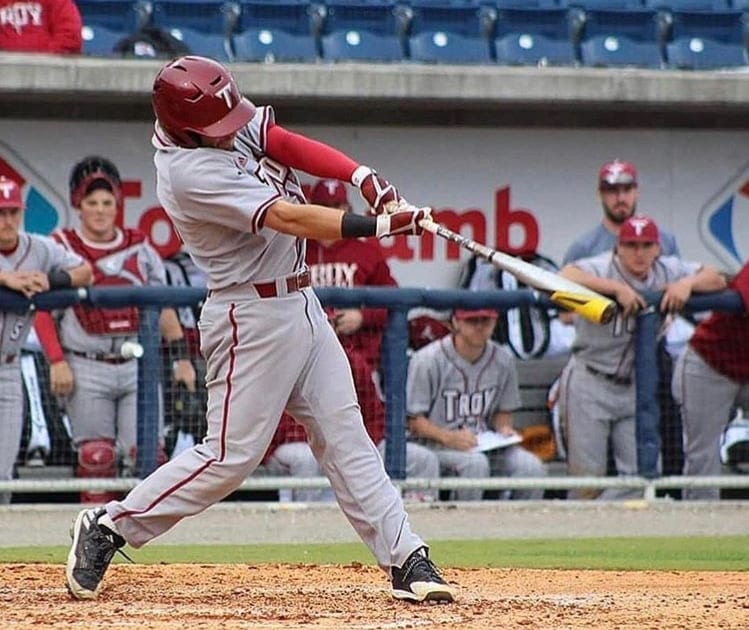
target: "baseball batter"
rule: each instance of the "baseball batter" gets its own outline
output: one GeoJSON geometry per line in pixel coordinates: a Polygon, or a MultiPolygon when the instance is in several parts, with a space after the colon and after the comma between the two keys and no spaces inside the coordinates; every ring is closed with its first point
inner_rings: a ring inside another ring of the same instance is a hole
{"type": "Polygon", "coordinates": [[[387,478],[381,459],[364,428],[346,357],[311,287],[305,261],[305,238],[333,239],[422,233],[418,223],[431,212],[402,203],[395,188],[375,172],[329,146],[291,132],[276,124],[271,107],[257,107],[241,95],[233,77],[223,66],[207,58],[187,56],[168,63],[156,75],[152,100],[157,120],[154,137],[158,196],[199,268],[206,273],[209,293],[200,318],[201,350],[207,362],[207,433],[204,441],[171,460],[134,488],[123,501],[112,501],[103,508],[80,511],[74,523],[66,573],[68,588],[75,598],[95,598],[114,552],[126,543],[138,548],[190,515],[197,514],[235,490],[262,460],[284,408],[307,430],[312,448],[347,518],[391,579],[393,597],[414,601],[453,601],[454,589],[446,584],[428,557],[426,544],[412,531],[398,491],[387,478]],[[320,177],[336,178],[356,185],[377,216],[360,216],[306,203],[295,167],[320,177]]]}
{"type": "MultiPolygon", "coordinates": [[[[20,233],[24,206],[20,188],[16,182],[0,176],[0,286],[23,293],[27,298],[50,289],[86,286],[91,283],[91,270],[81,257],[65,249],[50,239],[42,236],[20,233]]],[[[21,440],[24,404],[19,354],[32,325],[33,312],[18,313],[0,310],[0,420],[0,479],[7,480],[12,478],[13,468],[21,440]]],[[[0,503],[10,503],[10,493],[0,493],[0,503]]]]}
{"type": "MultiPolygon", "coordinates": [[[[119,467],[131,475],[135,464],[137,436],[137,357],[122,351],[124,344],[138,341],[139,315],[137,307],[106,308],[76,305],[59,313],[56,323],[48,313],[38,316],[34,325],[50,364],[50,382],[53,393],[64,397],[78,456],[77,476],[84,478],[97,477],[117,477],[119,467]]],[[[139,230],[117,227],[115,220],[122,203],[121,177],[113,162],[99,156],[88,156],[73,166],[69,182],[70,201],[80,217],[80,227],[58,229],[52,237],[68,250],[80,255],[94,269],[94,286],[165,286],[165,273],[160,257],[139,230]]],[[[174,309],[163,309],[160,322],[165,339],[179,344],[183,334],[174,309]]],[[[184,355],[175,365],[176,376],[194,391],[194,371],[184,355]]],[[[118,497],[119,493],[86,492],[81,493],[81,502],[99,502],[118,497]]]]}
{"type": "MultiPolygon", "coordinates": [[[[453,334],[445,336],[418,350],[410,360],[407,382],[407,409],[411,439],[431,449],[438,460],[442,474],[471,478],[486,478],[490,476],[543,477],[546,473],[543,463],[532,453],[515,444],[485,452],[478,449],[478,435],[491,430],[504,436],[516,436],[512,426],[512,411],[521,406],[517,374],[511,354],[491,338],[499,314],[491,309],[464,310],[458,308],[452,315],[453,334]]],[[[479,489],[458,489],[456,496],[458,500],[481,500],[483,491],[479,489]]],[[[543,490],[513,492],[512,497],[518,499],[542,498],[543,490]]]]}
{"type": "MultiPolygon", "coordinates": [[[[686,349],[675,365],[672,384],[674,397],[681,406],[685,453],[684,474],[717,476],[723,472],[718,447],[721,434],[736,405],[749,412],[749,314],[722,313],[715,311],[698,325],[686,349]]],[[[745,264],[727,286],[740,294],[745,310],[749,308],[749,262],[745,264]]],[[[684,497],[690,500],[720,499],[720,488],[687,488],[684,497]]]]}
{"type": "MultiPolygon", "coordinates": [[[[635,428],[634,335],[637,313],[647,305],[640,292],[664,290],[660,311],[664,313],[677,313],[692,293],[721,290],[726,284],[715,268],[683,261],[674,256],[660,256],[659,232],[655,223],[647,217],[635,216],[626,220],[620,228],[617,247],[614,251],[579,260],[563,268],[561,275],[615,299],[621,310],[611,323],[604,325],[593,324],[581,318],[576,319],[576,334],[571,357],[561,376],[560,387],[560,409],[566,428],[568,473],[573,476],[602,476],[606,475],[608,444],[610,440],[618,475],[637,475],[637,454],[635,428]]],[[[567,496],[578,499],[599,497],[599,490],[571,490],[567,496]]],[[[632,491],[616,489],[600,492],[600,498],[621,498],[631,495],[632,491]]]]}

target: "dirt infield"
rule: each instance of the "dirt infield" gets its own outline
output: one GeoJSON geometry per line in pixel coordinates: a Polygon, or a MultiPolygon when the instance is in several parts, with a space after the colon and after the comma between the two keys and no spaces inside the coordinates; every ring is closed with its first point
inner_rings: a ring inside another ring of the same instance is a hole
{"type": "Polygon", "coordinates": [[[475,569],[446,569],[445,577],[460,587],[460,599],[452,605],[413,605],[391,600],[385,575],[372,566],[252,565],[112,565],[99,599],[93,602],[72,601],[63,585],[62,565],[0,564],[0,626],[3,630],[124,628],[166,630],[262,628],[371,629],[387,628],[536,629],[552,628],[556,630],[622,628],[663,630],[742,629],[749,627],[749,575],[738,572],[630,572],[475,569]]]}

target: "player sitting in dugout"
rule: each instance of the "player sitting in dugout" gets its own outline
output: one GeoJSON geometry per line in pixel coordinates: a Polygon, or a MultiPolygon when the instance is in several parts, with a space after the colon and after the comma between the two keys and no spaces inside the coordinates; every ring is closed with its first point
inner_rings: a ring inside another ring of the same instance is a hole
{"type": "MultiPolygon", "coordinates": [[[[442,475],[472,478],[487,478],[491,476],[530,477],[543,477],[547,474],[545,466],[537,456],[519,445],[520,437],[512,428],[512,412],[520,406],[518,378],[513,358],[509,351],[491,339],[498,315],[493,309],[464,310],[456,309],[451,320],[453,332],[421,348],[410,359],[407,382],[407,404],[409,439],[429,448],[437,461],[442,475]]],[[[506,497],[516,499],[539,499],[543,497],[543,488],[502,493],[506,497]]],[[[481,488],[456,490],[457,500],[479,500],[484,496],[481,488]]]]}

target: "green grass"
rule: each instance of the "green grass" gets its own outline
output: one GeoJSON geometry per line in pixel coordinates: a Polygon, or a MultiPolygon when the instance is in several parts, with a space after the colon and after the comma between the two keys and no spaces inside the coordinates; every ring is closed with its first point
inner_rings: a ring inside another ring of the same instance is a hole
{"type": "MultiPolygon", "coordinates": [[[[749,570],[749,536],[719,537],[592,538],[588,539],[441,541],[431,543],[432,555],[439,565],[447,567],[501,567],[630,570],[749,570]]],[[[129,552],[137,563],[171,563],[248,564],[271,563],[344,564],[354,562],[373,565],[373,558],[361,543],[343,544],[210,545],[199,546],[151,545],[129,552]]],[[[64,563],[67,553],[67,547],[18,547],[0,549],[0,563],[19,562],[64,563]]]]}

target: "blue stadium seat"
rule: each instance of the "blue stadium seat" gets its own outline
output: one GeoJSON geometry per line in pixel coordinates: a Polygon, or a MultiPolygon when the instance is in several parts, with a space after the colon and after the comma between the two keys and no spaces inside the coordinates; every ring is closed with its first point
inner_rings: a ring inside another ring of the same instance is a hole
{"type": "Polygon", "coordinates": [[[83,26],[104,27],[110,31],[116,31],[127,34],[135,31],[141,26],[149,21],[151,6],[146,2],[131,0],[75,0],[81,14],[83,26]]]}
{"type": "Polygon", "coordinates": [[[601,35],[581,41],[581,60],[584,66],[591,67],[605,67],[628,66],[658,68],[663,65],[661,52],[660,48],[656,42],[643,42],[633,40],[625,36],[601,35]]]}
{"type": "Polygon", "coordinates": [[[728,11],[734,8],[739,8],[737,4],[738,0],[645,0],[645,6],[652,9],[671,10],[702,11],[728,11]]]}
{"type": "Polygon", "coordinates": [[[569,0],[569,6],[581,8],[585,10],[640,10],[644,8],[644,0],[569,0]]]}
{"type": "Polygon", "coordinates": [[[395,0],[328,0],[325,5],[325,18],[322,25],[321,38],[322,58],[337,60],[349,59],[394,61],[404,57],[405,35],[410,17],[410,11],[403,5],[396,5],[395,0]]]}
{"type": "Polygon", "coordinates": [[[739,11],[693,11],[669,10],[670,20],[668,35],[669,41],[687,38],[709,39],[728,44],[743,44],[745,28],[743,13],[739,11]]]}
{"type": "Polygon", "coordinates": [[[239,12],[238,5],[221,0],[153,0],[152,24],[168,31],[175,29],[188,29],[194,32],[216,34],[228,36],[234,28],[239,12]]]}
{"type": "Polygon", "coordinates": [[[240,11],[233,38],[235,57],[237,61],[284,60],[313,60],[318,58],[320,54],[318,38],[325,12],[320,5],[312,4],[307,0],[239,0],[240,11]]]}
{"type": "Polygon", "coordinates": [[[121,40],[125,38],[129,33],[121,30],[113,30],[106,27],[93,24],[89,24],[82,27],[82,54],[90,56],[111,56],[115,55],[114,50],[115,45],[121,40]]]}
{"type": "Polygon", "coordinates": [[[745,66],[749,64],[746,51],[743,46],[723,43],[707,39],[693,38],[682,38],[668,43],[666,47],[668,63],[669,66],[677,69],[704,70],[745,66]]]}
{"type": "Polygon", "coordinates": [[[434,63],[488,63],[493,62],[489,42],[482,38],[468,37],[455,33],[438,32],[426,32],[411,36],[409,42],[410,60],[434,63]]]}
{"type": "Polygon", "coordinates": [[[234,60],[239,61],[267,62],[278,61],[315,61],[318,56],[317,46],[311,35],[295,35],[278,28],[261,28],[259,29],[247,29],[233,37],[234,60]]]}
{"type": "Polygon", "coordinates": [[[495,39],[495,51],[497,63],[508,65],[572,65],[576,63],[576,58],[573,43],[567,38],[559,40],[551,39],[539,34],[511,33],[495,39]]]}
{"type": "Polygon", "coordinates": [[[212,58],[219,61],[226,62],[234,60],[230,40],[222,34],[214,33],[206,33],[185,27],[169,29],[169,33],[188,47],[191,53],[212,58]]]}
{"type": "Polygon", "coordinates": [[[662,65],[665,55],[664,46],[665,38],[660,12],[652,9],[606,10],[597,10],[587,9],[572,17],[576,24],[575,31],[580,50],[580,59],[583,64],[596,60],[594,65],[639,65],[634,61],[641,58],[643,67],[653,67],[652,51],[657,50],[662,65]],[[587,54],[583,60],[583,46],[587,54]],[[608,63],[603,63],[603,59],[608,59],[608,63]]]}
{"type": "Polygon", "coordinates": [[[494,3],[498,9],[508,8],[533,9],[543,9],[566,8],[568,5],[568,0],[498,0],[494,3]]]}
{"type": "Polygon", "coordinates": [[[322,58],[326,60],[337,61],[347,60],[370,61],[401,61],[404,57],[401,42],[396,36],[389,36],[381,35],[364,30],[351,30],[347,31],[339,30],[321,37],[322,58]]]}
{"type": "Polygon", "coordinates": [[[570,41],[570,27],[568,10],[564,9],[516,8],[506,8],[499,6],[494,30],[497,38],[512,34],[519,34],[541,35],[548,39],[556,41],[570,41]]]}
{"type": "Polygon", "coordinates": [[[489,4],[483,4],[477,0],[411,0],[410,5],[412,12],[410,23],[410,35],[419,35],[423,33],[433,33],[438,32],[455,33],[467,38],[483,37],[489,39],[493,34],[493,24],[497,10],[489,4]]]}

